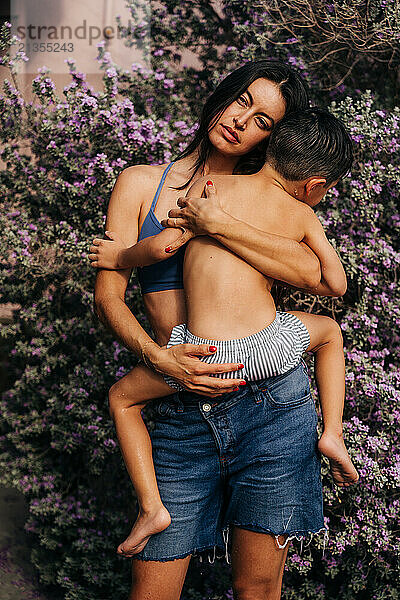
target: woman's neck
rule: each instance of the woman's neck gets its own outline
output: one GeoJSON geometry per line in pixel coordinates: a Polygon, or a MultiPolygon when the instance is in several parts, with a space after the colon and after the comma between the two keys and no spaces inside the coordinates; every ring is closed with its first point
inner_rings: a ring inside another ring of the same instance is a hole
{"type": "Polygon", "coordinates": [[[204,175],[213,174],[232,174],[233,171],[239,159],[235,156],[224,155],[216,151],[212,151],[209,157],[206,162],[204,169],[204,175]]]}

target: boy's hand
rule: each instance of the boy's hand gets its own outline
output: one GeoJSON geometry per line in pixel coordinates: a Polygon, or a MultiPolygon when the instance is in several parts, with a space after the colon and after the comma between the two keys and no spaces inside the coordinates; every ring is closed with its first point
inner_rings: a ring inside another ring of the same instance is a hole
{"type": "Polygon", "coordinates": [[[104,232],[111,240],[95,238],[90,247],[90,252],[89,257],[92,267],[98,268],[113,269],[111,270],[127,268],[122,264],[121,255],[121,251],[125,249],[126,245],[120,237],[116,233],[109,231],[104,232]]]}
{"type": "Polygon", "coordinates": [[[195,235],[192,231],[188,230],[184,230],[184,231],[180,237],[178,238],[167,247],[165,248],[165,252],[170,253],[174,253],[191,239],[195,237],[195,235]]]}

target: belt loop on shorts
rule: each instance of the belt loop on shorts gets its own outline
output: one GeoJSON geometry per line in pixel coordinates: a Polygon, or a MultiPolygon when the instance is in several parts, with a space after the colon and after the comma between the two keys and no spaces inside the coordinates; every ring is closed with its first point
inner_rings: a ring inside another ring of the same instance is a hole
{"type": "Polygon", "coordinates": [[[262,400],[261,396],[259,392],[258,386],[255,382],[249,381],[247,383],[248,388],[249,386],[251,390],[253,395],[254,402],[257,404],[259,404],[262,400]]]}
{"type": "Polygon", "coordinates": [[[176,403],[177,407],[177,412],[183,412],[184,410],[184,404],[182,400],[180,398],[180,393],[178,390],[173,396],[173,401],[176,403]]]}

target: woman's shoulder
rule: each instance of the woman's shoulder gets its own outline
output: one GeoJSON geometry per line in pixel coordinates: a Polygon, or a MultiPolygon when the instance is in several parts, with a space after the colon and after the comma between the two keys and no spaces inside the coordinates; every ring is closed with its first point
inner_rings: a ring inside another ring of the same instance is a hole
{"type": "Polygon", "coordinates": [[[129,185],[133,184],[137,185],[140,180],[140,186],[143,191],[147,185],[153,186],[155,181],[159,180],[168,164],[154,165],[138,164],[127,167],[119,174],[118,179],[120,182],[129,185]]]}
{"type": "Polygon", "coordinates": [[[149,200],[153,196],[165,166],[163,165],[141,165],[139,164],[130,166],[121,171],[115,182],[111,196],[109,206],[109,212],[114,210],[120,215],[124,214],[126,218],[136,218],[142,208],[149,200]]]}

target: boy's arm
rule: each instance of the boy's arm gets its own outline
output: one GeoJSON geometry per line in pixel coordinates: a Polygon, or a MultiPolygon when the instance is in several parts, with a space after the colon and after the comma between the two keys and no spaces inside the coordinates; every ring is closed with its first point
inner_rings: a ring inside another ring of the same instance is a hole
{"type": "Polygon", "coordinates": [[[175,252],[166,253],[165,248],[174,242],[181,235],[181,231],[176,229],[165,229],[159,233],[144,239],[128,247],[119,235],[114,231],[107,231],[105,232],[110,239],[103,239],[95,238],[92,243],[89,256],[92,266],[96,268],[104,268],[113,270],[147,266],[166,259],[175,252]]]}
{"type": "Polygon", "coordinates": [[[321,280],[315,288],[302,288],[306,291],[317,295],[338,297],[345,295],[347,288],[347,280],[345,272],[339,257],[335,250],[328,240],[324,230],[318,218],[310,206],[304,205],[305,211],[305,216],[304,237],[301,243],[304,244],[314,252],[320,261],[321,269],[321,280]]]}
{"type": "Polygon", "coordinates": [[[178,229],[165,229],[156,235],[144,239],[138,242],[133,246],[123,249],[120,254],[121,268],[138,267],[147,266],[166,259],[170,257],[173,252],[167,253],[164,249],[177,240],[183,232],[178,229]]]}

